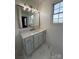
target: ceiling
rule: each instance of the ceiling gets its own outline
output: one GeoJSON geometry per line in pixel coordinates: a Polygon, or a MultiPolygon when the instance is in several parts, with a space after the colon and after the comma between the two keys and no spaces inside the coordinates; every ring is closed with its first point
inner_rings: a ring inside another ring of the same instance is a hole
{"type": "MultiPolygon", "coordinates": [[[[43,1],[47,1],[45,0],[26,0],[26,1],[30,2],[33,1],[31,2],[41,3],[43,1]]],[[[24,3],[25,0],[15,0],[15,3],[24,3]]],[[[58,1],[56,0],[50,0],[50,1],[54,2],[52,1],[58,1]]]]}
{"type": "MultiPolygon", "coordinates": [[[[43,3],[42,2],[46,1],[50,1],[51,3],[56,2],[61,0],[27,0],[27,2],[28,4],[34,6],[32,7],[38,8],[39,5],[43,3]]],[[[20,3],[24,4],[25,2],[25,0],[15,0],[15,4],[20,4],[20,3]]]]}

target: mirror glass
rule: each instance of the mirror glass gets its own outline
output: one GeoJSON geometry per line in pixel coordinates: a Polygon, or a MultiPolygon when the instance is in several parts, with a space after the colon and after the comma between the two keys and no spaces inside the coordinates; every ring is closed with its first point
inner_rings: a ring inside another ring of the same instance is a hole
{"type": "Polygon", "coordinates": [[[41,14],[37,13],[31,11],[28,11],[27,9],[25,10],[22,9],[24,8],[18,5],[17,6],[17,10],[19,22],[20,29],[28,28],[35,29],[40,27],[40,15],[41,14]]]}

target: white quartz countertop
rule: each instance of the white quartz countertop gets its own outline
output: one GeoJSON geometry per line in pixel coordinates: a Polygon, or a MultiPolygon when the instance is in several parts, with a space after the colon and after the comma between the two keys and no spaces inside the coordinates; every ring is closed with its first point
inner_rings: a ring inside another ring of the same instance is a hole
{"type": "Polygon", "coordinates": [[[23,39],[27,38],[28,37],[36,34],[46,30],[47,29],[39,29],[31,31],[26,32],[26,31],[21,32],[21,35],[23,39]]]}

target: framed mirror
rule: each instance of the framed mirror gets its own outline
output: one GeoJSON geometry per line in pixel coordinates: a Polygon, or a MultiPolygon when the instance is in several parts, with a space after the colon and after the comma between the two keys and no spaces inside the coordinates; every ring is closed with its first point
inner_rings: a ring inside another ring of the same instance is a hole
{"type": "Polygon", "coordinates": [[[40,13],[35,13],[31,11],[25,10],[22,9],[24,8],[18,5],[16,5],[18,16],[19,24],[19,28],[22,29],[30,28],[31,29],[36,29],[40,27],[40,13]]]}

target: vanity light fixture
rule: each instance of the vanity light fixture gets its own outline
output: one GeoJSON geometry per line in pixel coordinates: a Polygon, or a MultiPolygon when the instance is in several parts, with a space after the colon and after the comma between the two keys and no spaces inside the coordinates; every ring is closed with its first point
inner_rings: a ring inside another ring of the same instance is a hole
{"type": "Polygon", "coordinates": [[[18,4],[22,7],[23,7],[24,12],[26,10],[28,10],[28,12],[32,11],[32,13],[39,13],[39,11],[35,8],[33,8],[33,7],[26,4],[27,5],[23,4],[18,4]]]}

